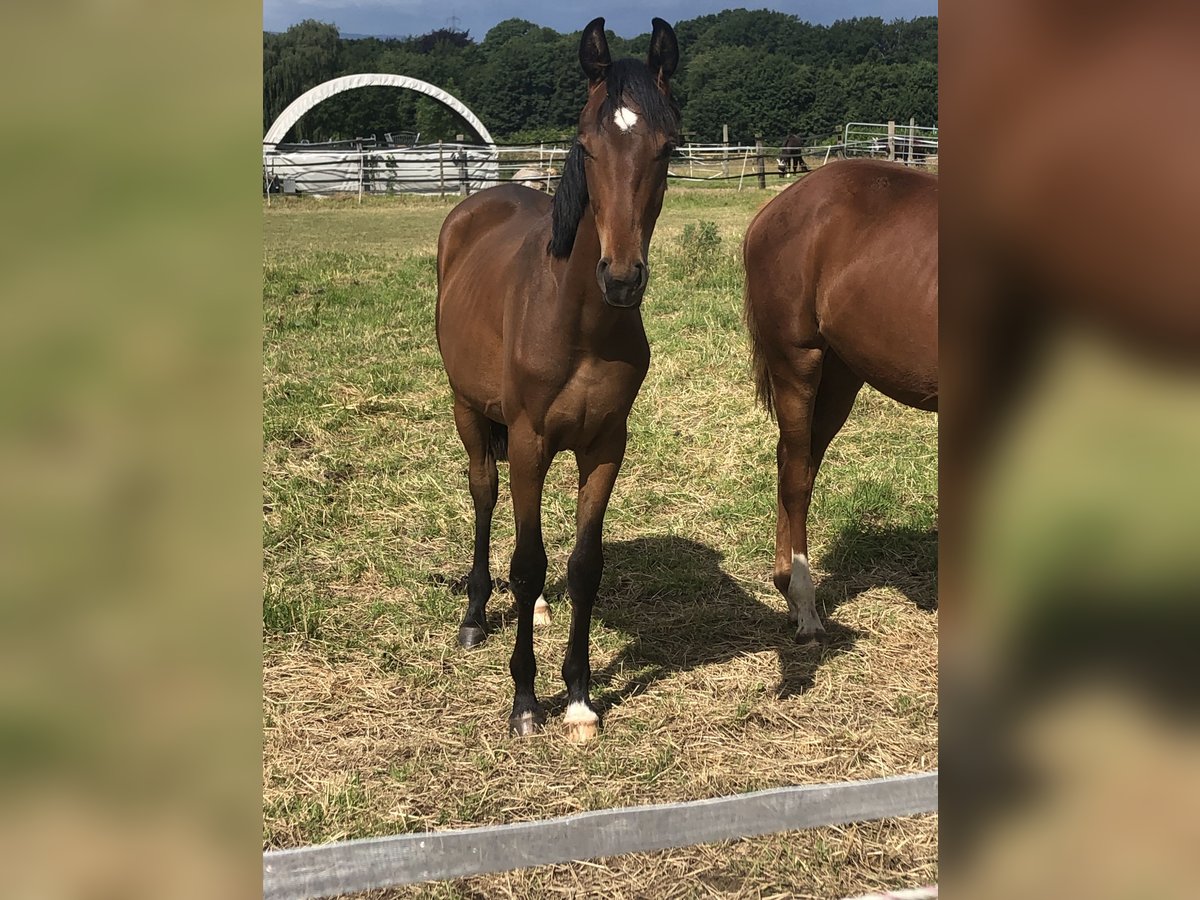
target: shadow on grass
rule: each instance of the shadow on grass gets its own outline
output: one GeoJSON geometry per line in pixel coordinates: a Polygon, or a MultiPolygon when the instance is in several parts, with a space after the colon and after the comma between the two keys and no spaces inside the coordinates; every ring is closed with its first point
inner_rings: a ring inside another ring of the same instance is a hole
{"type": "Polygon", "coordinates": [[[930,611],[937,609],[938,565],[938,529],[907,526],[884,527],[852,522],[839,532],[829,548],[813,562],[824,574],[817,583],[817,604],[826,615],[851,598],[876,588],[891,588],[903,594],[919,609],[930,611]]]}
{"type": "MultiPolygon", "coordinates": [[[[687,671],[770,649],[778,655],[780,677],[774,691],[781,699],[802,693],[812,686],[815,672],[825,661],[853,647],[861,632],[825,619],[828,631],[820,642],[796,643],[785,611],[760,603],[720,567],[721,553],[705,544],[679,536],[660,536],[605,543],[605,573],[593,614],[606,627],[629,637],[610,664],[593,672],[593,703],[602,714],[677,672],[687,671]]],[[[822,559],[824,573],[817,587],[818,604],[826,615],[855,595],[880,587],[896,588],[920,609],[937,609],[937,529],[889,528],[855,524],[842,530],[822,559]]],[[[546,594],[555,615],[570,615],[570,603],[565,594],[565,578],[547,584],[546,594]]],[[[494,638],[506,632],[495,594],[488,608],[487,629],[494,638]]],[[[552,717],[565,709],[565,691],[541,700],[552,717]]],[[[465,592],[465,579],[443,582],[465,592]]],[[[508,585],[497,579],[497,593],[503,597],[508,585]]]]}
{"type": "MultiPolygon", "coordinates": [[[[785,612],[767,606],[755,599],[721,568],[719,552],[702,543],[680,537],[665,536],[605,543],[605,577],[593,616],[607,627],[631,636],[609,665],[593,673],[593,701],[602,714],[674,673],[723,662],[748,654],[772,650],[779,656],[780,679],[774,690],[781,698],[804,692],[812,685],[814,673],[825,660],[852,647],[859,633],[835,624],[821,643],[796,644],[785,612]]],[[[558,696],[546,700],[547,709],[554,712],[565,700],[558,696]]],[[[553,606],[567,615],[569,601],[564,596],[553,606]]]]}

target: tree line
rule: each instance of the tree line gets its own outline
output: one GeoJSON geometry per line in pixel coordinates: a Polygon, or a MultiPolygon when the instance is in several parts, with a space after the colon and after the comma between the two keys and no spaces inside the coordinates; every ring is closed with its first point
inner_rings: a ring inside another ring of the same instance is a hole
{"type": "MultiPolygon", "coordinates": [[[[675,23],[682,51],[681,67],[672,84],[683,113],[683,129],[696,143],[718,142],[727,123],[734,143],[751,143],[757,133],[770,145],[792,132],[811,139],[831,136],[847,121],[915,120],[922,125],[936,124],[938,116],[937,17],[886,22],[876,16],[842,20],[828,26],[810,24],[785,13],[736,9],[675,23]]],[[[478,42],[465,31],[444,28],[406,39],[340,38],[336,25],[306,20],[281,33],[263,32],[263,131],[297,95],[332,77],[365,72],[395,73],[431,82],[459,98],[485,123],[495,139],[503,141],[549,140],[570,136],[585,98],[585,85],[577,63],[579,32],[564,34],[519,18],[498,23],[478,42]]],[[[343,140],[401,130],[421,132],[423,142],[473,133],[460,117],[430,98],[407,91],[376,87],[345,92],[318,105],[295,125],[286,140],[343,140]]],[[[613,56],[646,56],[650,32],[628,39],[607,34],[613,56]]]]}

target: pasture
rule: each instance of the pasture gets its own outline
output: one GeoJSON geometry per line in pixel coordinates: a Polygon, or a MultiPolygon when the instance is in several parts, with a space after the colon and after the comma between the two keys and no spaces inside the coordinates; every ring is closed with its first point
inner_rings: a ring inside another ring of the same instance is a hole
{"type": "MultiPolygon", "coordinates": [[[[536,633],[538,693],[551,716],[545,734],[520,741],[507,736],[513,631],[511,597],[500,591],[489,602],[490,638],[469,652],[455,644],[465,600],[452,585],[469,568],[473,526],[464,452],[455,431],[433,329],[436,232],[457,198],[275,199],[264,211],[264,848],[276,848],[375,835],[527,820],[609,807],[709,797],[789,784],[858,779],[934,769],[937,764],[937,418],[905,408],[864,387],[851,418],[829,450],[814,496],[809,535],[819,604],[831,633],[823,644],[794,644],[783,599],[770,583],[775,531],[775,424],[755,405],[741,310],[740,240],[753,212],[772,193],[671,185],[650,252],[651,282],[642,312],[654,359],[631,418],[628,454],[606,518],[606,567],[592,628],[593,699],[605,718],[600,740],[579,748],[563,738],[561,666],[569,618],[563,583],[574,528],[575,466],[569,454],[559,457],[547,480],[543,512],[553,624],[536,633]]],[[[923,816],[525,870],[387,892],[386,896],[837,897],[936,881],[937,817],[923,816]]],[[[505,577],[514,537],[504,464],[492,541],[493,576],[505,577]]]]}

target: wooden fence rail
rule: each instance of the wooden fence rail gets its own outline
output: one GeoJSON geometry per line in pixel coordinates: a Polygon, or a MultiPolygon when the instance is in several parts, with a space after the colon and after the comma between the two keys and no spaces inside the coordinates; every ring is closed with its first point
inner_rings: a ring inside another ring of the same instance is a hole
{"type": "Polygon", "coordinates": [[[366,890],[637,852],[645,852],[790,830],[934,812],[937,808],[938,772],[933,772],[844,783],[788,787],[706,800],[603,810],[525,823],[392,836],[265,852],[263,860],[264,900],[308,900],[366,890]]]}

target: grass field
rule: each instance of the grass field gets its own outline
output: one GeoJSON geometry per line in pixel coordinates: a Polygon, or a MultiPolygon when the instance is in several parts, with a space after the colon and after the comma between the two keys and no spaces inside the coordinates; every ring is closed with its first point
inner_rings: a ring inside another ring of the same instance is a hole
{"type": "MultiPolygon", "coordinates": [[[[389,833],[519,821],[607,807],[708,797],[788,784],[857,779],[933,769],[937,766],[936,417],[905,409],[867,389],[829,454],[817,485],[810,530],[818,599],[832,632],[826,645],[797,646],[790,638],[785,603],[771,585],[775,508],[774,425],[753,402],[741,308],[740,239],[764,192],[671,187],[651,252],[653,274],[643,313],[654,359],[630,422],[629,452],[606,519],[607,565],[592,629],[593,698],[605,716],[600,740],[583,748],[567,744],[561,729],[561,665],[570,615],[562,591],[572,534],[575,473],[571,456],[560,457],[547,482],[544,516],[553,624],[537,634],[538,694],[552,715],[545,735],[520,742],[506,736],[513,624],[510,596],[494,594],[489,610],[498,627],[479,649],[461,652],[454,641],[465,600],[446,586],[469,566],[472,526],[466,467],[433,334],[436,235],[452,199],[276,200],[264,212],[264,846],[274,848],[389,833]]],[[[385,896],[834,897],[936,881],[936,816],[830,828],[515,872],[389,892],[385,896]]],[[[504,465],[493,542],[493,575],[506,576],[513,531],[504,465]]]]}

